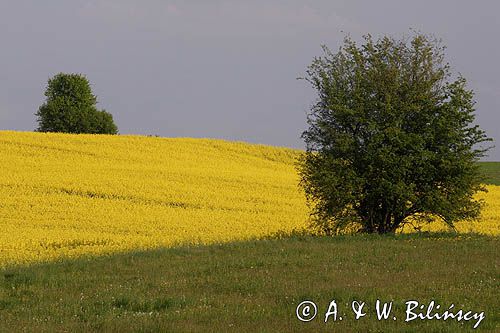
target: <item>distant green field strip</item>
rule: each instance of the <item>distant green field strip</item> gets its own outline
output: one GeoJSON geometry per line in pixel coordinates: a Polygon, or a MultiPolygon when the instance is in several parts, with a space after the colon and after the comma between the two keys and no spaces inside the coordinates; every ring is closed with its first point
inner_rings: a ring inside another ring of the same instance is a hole
{"type": "Polygon", "coordinates": [[[480,169],[486,178],[486,183],[489,184],[496,185],[500,185],[500,162],[480,162],[480,169]]]}

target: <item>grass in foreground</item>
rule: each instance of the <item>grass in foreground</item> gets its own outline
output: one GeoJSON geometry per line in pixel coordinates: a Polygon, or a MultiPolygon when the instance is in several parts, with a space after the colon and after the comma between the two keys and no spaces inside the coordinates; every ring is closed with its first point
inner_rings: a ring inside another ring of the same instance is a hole
{"type": "Polygon", "coordinates": [[[499,287],[499,238],[473,235],[434,234],[418,235],[390,236],[350,236],[330,238],[295,237],[207,246],[174,248],[149,252],[135,253],[0,270],[0,331],[55,331],[166,332],[369,332],[454,332],[471,330],[474,322],[438,321],[415,321],[404,323],[405,300],[416,300],[426,304],[433,299],[447,309],[452,302],[458,308],[485,313],[486,317],[479,326],[479,331],[498,331],[500,327],[498,291],[499,287]],[[319,315],[310,323],[301,323],[295,316],[296,305],[307,298],[318,303],[319,315]],[[374,302],[378,299],[394,302],[396,320],[379,321],[375,318],[374,302]],[[323,323],[324,314],[331,299],[337,300],[344,321],[323,323]],[[355,300],[366,301],[367,316],[356,321],[347,304],[355,300]]]}

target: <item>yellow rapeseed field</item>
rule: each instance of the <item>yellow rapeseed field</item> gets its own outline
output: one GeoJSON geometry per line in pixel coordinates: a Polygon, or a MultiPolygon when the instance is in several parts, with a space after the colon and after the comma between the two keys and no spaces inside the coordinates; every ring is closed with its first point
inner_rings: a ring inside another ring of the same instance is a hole
{"type": "Polygon", "coordinates": [[[304,226],[307,215],[304,199],[297,186],[297,177],[293,166],[297,150],[210,139],[176,139],[133,136],[73,135],[0,131],[0,264],[40,261],[84,254],[99,254],[132,249],[144,249],[181,243],[212,243],[263,236],[282,230],[287,231],[304,226]]]}
{"type": "MultiPolygon", "coordinates": [[[[298,150],[211,139],[167,138],[130,136],[77,135],[0,131],[0,266],[43,261],[89,254],[103,254],[134,249],[147,249],[184,243],[210,243],[259,237],[282,231],[300,230],[306,226],[308,213],[304,197],[297,185],[298,178],[294,165],[298,150]]],[[[472,226],[472,230],[489,234],[500,234],[500,187],[489,186],[490,192],[484,196],[488,203],[482,220],[472,226]]],[[[460,230],[470,231],[465,224],[460,230]]]]}

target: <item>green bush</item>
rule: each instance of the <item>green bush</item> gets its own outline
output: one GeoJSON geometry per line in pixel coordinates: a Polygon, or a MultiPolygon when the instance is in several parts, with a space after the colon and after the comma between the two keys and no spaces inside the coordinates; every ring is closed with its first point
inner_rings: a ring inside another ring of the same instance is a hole
{"type": "Polygon", "coordinates": [[[45,92],[46,102],[41,106],[36,114],[38,123],[37,131],[48,132],[82,133],[105,134],[117,134],[118,130],[114,123],[112,115],[104,110],[99,110],[96,108],[97,100],[96,96],[92,93],[89,82],[86,77],[80,74],[70,74],[60,73],[48,80],[48,85],[45,92]]]}

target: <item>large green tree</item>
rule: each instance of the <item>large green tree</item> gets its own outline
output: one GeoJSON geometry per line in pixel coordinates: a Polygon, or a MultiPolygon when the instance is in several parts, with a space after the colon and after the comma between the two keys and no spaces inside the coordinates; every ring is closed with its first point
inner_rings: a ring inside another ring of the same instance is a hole
{"type": "Polygon", "coordinates": [[[117,128],[110,113],[96,108],[97,98],[92,92],[89,82],[86,77],[80,74],[72,74],[60,73],[48,80],[48,84],[45,92],[46,102],[41,106],[36,114],[38,122],[38,131],[49,132],[84,133],[107,134],[117,134],[117,128]]]}
{"type": "Polygon", "coordinates": [[[360,45],[347,36],[338,52],[333,53],[325,46],[323,56],[315,58],[307,70],[305,78],[317,92],[318,97],[308,117],[309,128],[302,135],[306,144],[306,152],[298,162],[301,184],[312,207],[312,226],[328,234],[356,231],[371,233],[392,233],[406,223],[421,223],[437,217],[452,227],[457,220],[477,218],[482,203],[473,197],[477,191],[484,190],[476,163],[488,150],[480,144],[491,139],[474,122],[474,93],[467,89],[465,78],[451,75],[449,64],[444,61],[444,48],[438,39],[417,33],[410,37],[397,39],[388,36],[375,40],[369,34],[360,45]]]}

